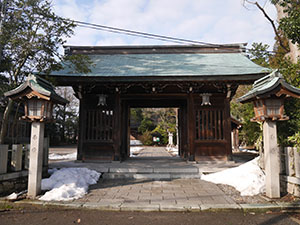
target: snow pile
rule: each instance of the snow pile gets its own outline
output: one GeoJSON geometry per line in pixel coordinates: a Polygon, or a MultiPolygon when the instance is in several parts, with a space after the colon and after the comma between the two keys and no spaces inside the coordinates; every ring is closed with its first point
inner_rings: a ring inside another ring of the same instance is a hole
{"type": "Polygon", "coordinates": [[[16,200],[18,197],[17,193],[14,192],[5,198],[8,200],[16,200]]]}
{"type": "Polygon", "coordinates": [[[130,140],[130,145],[133,146],[143,145],[141,141],[139,140],[130,140]]]}
{"type": "Polygon", "coordinates": [[[140,152],[142,149],[143,151],[143,147],[130,147],[130,156],[133,157],[137,156],[140,152]]]}
{"type": "Polygon", "coordinates": [[[178,148],[176,147],[168,147],[167,145],[166,149],[170,154],[174,156],[178,155],[178,148]]]}
{"type": "Polygon", "coordinates": [[[207,181],[212,182],[218,184],[226,184],[232,186],[241,193],[241,196],[253,196],[265,192],[265,174],[258,165],[259,157],[256,158],[246,163],[234,168],[227,169],[223,171],[211,174],[206,175],[202,175],[201,179],[207,181]]]}
{"type": "Polygon", "coordinates": [[[49,154],[49,159],[52,160],[76,160],[77,158],[77,152],[68,154],[61,155],[63,154],[57,154],[53,153],[49,154]]]}
{"type": "Polygon", "coordinates": [[[256,154],[258,154],[260,153],[256,150],[250,150],[241,148],[240,151],[240,152],[244,152],[256,154]]]}
{"type": "Polygon", "coordinates": [[[93,170],[85,168],[63,168],[56,171],[48,178],[42,180],[42,190],[50,190],[38,199],[45,201],[66,201],[81,198],[86,194],[88,190],[88,186],[92,184],[96,184],[101,174],[93,170]]]}

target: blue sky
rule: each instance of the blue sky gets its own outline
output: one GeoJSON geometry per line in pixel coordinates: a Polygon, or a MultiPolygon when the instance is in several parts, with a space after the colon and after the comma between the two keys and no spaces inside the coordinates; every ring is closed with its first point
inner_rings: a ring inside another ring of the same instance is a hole
{"type": "MultiPolygon", "coordinates": [[[[211,43],[249,43],[248,47],[254,42],[261,42],[266,43],[272,46],[274,43],[274,34],[270,24],[264,17],[261,12],[252,6],[247,9],[242,5],[243,0],[53,0],[52,2],[56,13],[61,16],[76,20],[121,28],[170,36],[201,41],[211,43]]],[[[111,33],[78,27],[75,31],[75,35],[66,41],[68,45],[134,45],[175,44],[170,42],[164,42],[111,33]]],[[[261,0],[260,3],[265,6],[266,11],[276,20],[276,11],[274,6],[270,5],[267,0],[261,0]]]]}

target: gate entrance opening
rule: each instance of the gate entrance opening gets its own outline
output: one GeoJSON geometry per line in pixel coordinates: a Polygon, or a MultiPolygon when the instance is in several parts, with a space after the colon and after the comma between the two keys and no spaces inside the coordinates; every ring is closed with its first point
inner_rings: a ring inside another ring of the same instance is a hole
{"type": "Polygon", "coordinates": [[[162,157],[174,157],[178,156],[179,133],[178,120],[178,108],[130,108],[129,136],[130,140],[130,157],[138,158],[143,157],[153,158],[162,157]]]}

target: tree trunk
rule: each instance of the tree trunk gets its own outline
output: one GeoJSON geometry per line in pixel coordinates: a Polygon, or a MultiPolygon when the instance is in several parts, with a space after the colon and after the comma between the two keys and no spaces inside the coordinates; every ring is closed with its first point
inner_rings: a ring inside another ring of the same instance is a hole
{"type": "MultiPolygon", "coordinates": [[[[288,43],[289,45],[290,52],[286,54],[286,57],[289,57],[293,63],[297,63],[299,59],[300,55],[300,52],[298,44],[293,44],[290,39],[288,43]]],[[[287,15],[283,12],[284,8],[278,4],[276,4],[277,16],[277,22],[279,23],[280,20],[286,16],[287,15]]]]}
{"type": "Polygon", "coordinates": [[[10,99],[9,99],[3,116],[1,128],[0,135],[0,144],[4,144],[6,135],[8,131],[8,126],[9,118],[13,105],[13,101],[10,99]]]}

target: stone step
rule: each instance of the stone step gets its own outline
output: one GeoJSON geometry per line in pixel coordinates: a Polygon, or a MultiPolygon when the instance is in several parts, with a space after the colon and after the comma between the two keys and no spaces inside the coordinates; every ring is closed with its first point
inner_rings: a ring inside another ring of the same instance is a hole
{"type": "Polygon", "coordinates": [[[205,161],[199,161],[195,162],[198,164],[202,164],[206,165],[207,164],[211,165],[211,164],[215,165],[213,164],[222,165],[220,164],[228,165],[235,164],[235,161],[230,161],[214,160],[209,160],[205,161]]]}
{"type": "Polygon", "coordinates": [[[104,173],[102,176],[103,179],[141,179],[160,180],[181,179],[200,179],[201,175],[200,173],[104,173]]]}
{"type": "Polygon", "coordinates": [[[154,168],[156,167],[136,168],[133,167],[129,168],[125,168],[111,167],[113,168],[109,168],[108,173],[135,173],[139,174],[141,173],[146,174],[150,174],[155,173],[153,174],[160,173],[186,173],[184,174],[193,173],[199,173],[199,168],[195,167],[165,167],[167,168],[162,167],[154,168]]]}

